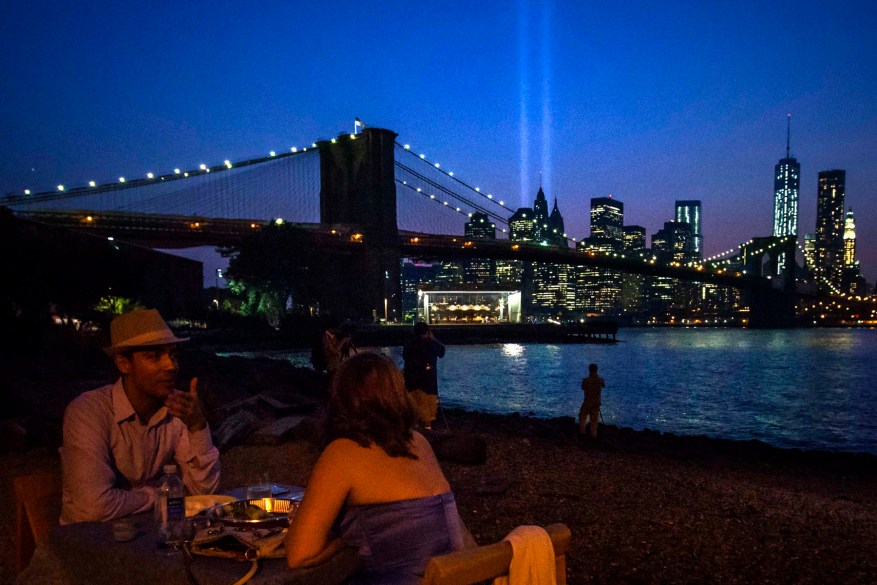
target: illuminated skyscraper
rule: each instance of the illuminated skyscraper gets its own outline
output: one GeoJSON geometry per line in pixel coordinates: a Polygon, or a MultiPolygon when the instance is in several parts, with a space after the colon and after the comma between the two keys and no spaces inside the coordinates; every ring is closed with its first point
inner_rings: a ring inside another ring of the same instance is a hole
{"type": "Polygon", "coordinates": [[[804,249],[805,267],[812,273],[814,270],[815,264],[816,234],[811,232],[812,233],[806,233],[804,237],[804,243],[803,245],[804,249]]]}
{"type": "MultiPolygon", "coordinates": [[[[660,264],[668,264],[675,262],[683,264],[690,259],[689,255],[691,231],[690,226],[684,222],[665,222],[663,228],[652,236],[652,251],[660,264]]],[[[649,295],[649,310],[660,317],[666,316],[667,311],[678,306],[678,281],[674,278],[659,276],[651,279],[651,289],[649,295]]],[[[689,301],[687,295],[684,300],[689,301]]]]}
{"type": "Polygon", "coordinates": [[[856,237],[854,217],[852,209],[850,208],[847,213],[845,218],[843,239],[844,249],[844,267],[847,268],[852,266],[856,263],[855,259],[856,237]]]}
{"type": "Polygon", "coordinates": [[[557,198],[555,198],[553,209],[549,217],[547,239],[553,245],[561,247],[568,247],[568,245],[565,232],[564,221],[562,216],[558,209],[557,198]]]}
{"type": "Polygon", "coordinates": [[[604,197],[592,198],[590,212],[590,237],[595,240],[610,242],[617,251],[623,247],[623,224],[624,208],[623,203],[610,197],[604,197]]]}
{"type": "Polygon", "coordinates": [[[864,283],[861,281],[859,263],[855,260],[856,244],[856,239],[855,224],[852,209],[850,208],[846,215],[843,239],[843,259],[842,292],[849,294],[864,294],[864,283]]]}
{"type": "MultiPolygon", "coordinates": [[[[628,273],[622,273],[622,308],[625,313],[641,313],[645,307],[646,277],[640,274],[628,273]]],[[[636,257],[645,253],[646,243],[646,231],[644,227],[634,225],[623,227],[623,251],[629,257],[636,257]]]]}
{"type": "MultiPolygon", "coordinates": [[[[496,282],[496,260],[487,258],[474,258],[463,261],[463,274],[465,283],[475,285],[490,285],[496,282]]],[[[496,232],[495,225],[485,213],[476,212],[471,215],[470,221],[465,224],[464,233],[467,238],[496,240],[496,232]]]]}
{"type": "Polygon", "coordinates": [[[536,241],[536,221],[534,210],[530,208],[523,207],[518,209],[509,219],[510,241],[527,242],[536,241]]]}
{"type": "MultiPolygon", "coordinates": [[[[516,260],[505,261],[500,259],[497,264],[497,278],[498,284],[516,284],[521,287],[522,297],[526,303],[532,296],[532,263],[516,260]]],[[[536,223],[535,214],[533,208],[521,207],[509,218],[509,240],[517,242],[534,242],[536,238],[536,223]]]]}
{"type": "MultiPolygon", "coordinates": [[[[616,315],[622,310],[622,274],[616,270],[586,266],[582,266],[577,271],[577,305],[583,309],[586,314],[597,315],[616,315]]],[[[623,203],[610,197],[591,198],[590,221],[590,236],[578,244],[579,249],[604,254],[621,253],[624,248],[623,203]]]]}
{"type": "Polygon", "coordinates": [[[815,275],[817,283],[821,290],[840,290],[843,270],[843,238],[844,220],[845,170],[819,171],[818,179],[815,261],[815,275]]]}
{"type": "Polygon", "coordinates": [[[800,174],[800,165],[796,159],[790,156],[790,116],[789,114],[787,129],[787,140],[786,157],[782,159],[775,165],[774,186],[774,201],[773,236],[778,237],[791,235],[797,237],[798,225],[798,209],[800,174]]]}
{"type": "Polygon", "coordinates": [[[496,232],[495,223],[493,223],[485,213],[477,212],[473,212],[469,220],[464,227],[464,233],[467,238],[482,239],[496,239],[496,232]]]}
{"type": "Polygon", "coordinates": [[[675,220],[678,222],[685,222],[690,226],[691,236],[689,240],[689,253],[692,259],[702,259],[703,241],[701,218],[701,200],[677,200],[675,203],[675,220]]]}
{"type": "Polygon", "coordinates": [[[549,216],[547,200],[541,186],[540,187],[533,205],[535,229],[535,240],[541,243],[548,243],[549,225],[549,216]]]}
{"type": "MultiPolygon", "coordinates": [[[[533,312],[539,314],[555,314],[567,308],[567,290],[570,283],[568,267],[554,263],[534,262],[532,266],[533,272],[533,289],[530,298],[530,307],[533,312]]],[[[555,199],[554,208],[549,216],[547,209],[547,201],[540,185],[534,205],[536,232],[536,240],[540,245],[562,247],[568,247],[564,233],[564,223],[555,199]]]]}

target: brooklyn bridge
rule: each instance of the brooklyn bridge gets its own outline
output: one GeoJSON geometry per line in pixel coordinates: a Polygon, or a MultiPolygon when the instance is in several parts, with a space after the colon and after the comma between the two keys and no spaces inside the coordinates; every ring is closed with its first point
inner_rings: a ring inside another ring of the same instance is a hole
{"type": "Polygon", "coordinates": [[[116,241],[162,249],[200,246],[233,247],[270,223],[289,223],[305,231],[326,255],[326,262],[345,267],[325,292],[331,309],[339,314],[367,316],[387,308],[399,312],[401,259],[447,260],[485,258],[604,268],[624,272],[739,288],[749,308],[751,327],[789,326],[795,318],[795,238],[752,238],[721,258],[693,263],[659,263],[651,254],[627,254],[578,249],[570,237],[571,248],[510,240],[509,219],[514,211],[500,199],[455,176],[398,141],[396,132],[368,127],[359,134],[349,134],[257,158],[154,174],[105,184],[61,185],[50,191],[6,195],[0,202],[18,217],[86,232],[116,241]],[[498,228],[496,240],[463,237],[464,226],[474,213],[485,214],[498,228]]]}

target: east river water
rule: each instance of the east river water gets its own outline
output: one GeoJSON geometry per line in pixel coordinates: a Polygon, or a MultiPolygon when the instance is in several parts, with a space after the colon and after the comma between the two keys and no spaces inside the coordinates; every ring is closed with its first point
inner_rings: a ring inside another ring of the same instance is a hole
{"type": "MultiPolygon", "coordinates": [[[[448,346],[445,358],[439,361],[439,385],[443,406],[495,413],[520,413],[541,417],[576,416],[581,402],[580,382],[590,362],[598,363],[606,382],[601,410],[606,423],[642,430],[646,428],[683,435],[702,435],[739,440],[757,439],[775,446],[877,454],[877,331],[864,329],[743,330],[733,329],[620,329],[617,344],[545,344],[515,343],[448,346]]],[[[254,354],[288,359],[295,365],[308,366],[308,352],[254,354]]],[[[402,365],[400,347],[379,348],[402,365]]]]}

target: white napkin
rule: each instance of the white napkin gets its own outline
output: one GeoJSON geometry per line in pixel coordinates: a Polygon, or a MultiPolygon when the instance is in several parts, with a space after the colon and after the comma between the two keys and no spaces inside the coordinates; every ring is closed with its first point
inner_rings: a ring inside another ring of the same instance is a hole
{"type": "Polygon", "coordinates": [[[556,570],[554,549],[548,533],[541,526],[518,526],[503,539],[511,543],[513,552],[508,577],[500,577],[494,580],[494,585],[556,585],[556,570]]]}

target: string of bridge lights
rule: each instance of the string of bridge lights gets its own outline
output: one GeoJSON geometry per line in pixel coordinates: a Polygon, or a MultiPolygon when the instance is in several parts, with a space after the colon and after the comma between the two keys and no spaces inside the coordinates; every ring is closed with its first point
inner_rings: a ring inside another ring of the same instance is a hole
{"type": "MultiPolygon", "coordinates": [[[[861,296],[844,293],[840,290],[824,276],[820,275],[819,278],[820,282],[830,289],[833,294],[844,298],[862,300],[861,296]]],[[[771,250],[781,243],[776,241],[764,247],[749,253],[752,255],[759,255],[771,250]]],[[[732,261],[728,259],[719,262],[715,262],[714,259],[724,256],[736,250],[732,249],[703,260],[705,262],[722,263],[727,264],[732,261]]],[[[806,255],[807,252],[796,239],[796,247],[801,253],[806,255]]],[[[752,244],[755,240],[750,240],[738,246],[737,250],[741,250],[746,246],[752,244]]],[[[743,274],[747,273],[744,269],[743,274]]]]}
{"type": "MultiPolygon", "coordinates": [[[[843,297],[852,299],[853,295],[846,294],[841,291],[832,283],[824,276],[820,275],[819,278],[823,284],[827,286],[834,294],[843,297]]],[[[801,246],[800,242],[796,241],[796,245],[799,251],[806,256],[808,254],[806,250],[801,246]]],[[[858,300],[861,300],[860,296],[858,300]]]]}
{"type": "MultiPolygon", "coordinates": [[[[423,161],[434,169],[455,181],[484,199],[508,211],[509,209],[505,204],[504,200],[495,199],[493,193],[482,193],[481,188],[477,186],[473,186],[455,176],[454,171],[448,171],[442,168],[440,163],[429,159],[423,153],[417,154],[412,150],[410,144],[402,144],[397,141],[395,144],[413,156],[423,161]]],[[[498,216],[502,222],[507,224],[507,220],[501,218],[503,216],[498,216]]],[[[502,229],[503,234],[508,230],[502,229]]],[[[417,191],[420,192],[420,187],[417,191]]],[[[441,202],[446,205],[446,202],[441,202]]],[[[472,217],[470,212],[469,217],[472,217]]]]}
{"type": "MultiPolygon", "coordinates": [[[[178,167],[174,168],[172,172],[158,175],[152,172],[147,172],[145,178],[131,179],[121,175],[116,182],[98,184],[95,180],[88,181],[87,186],[69,187],[64,184],[58,184],[54,190],[35,192],[28,188],[23,189],[23,195],[28,196],[37,196],[64,192],[68,193],[82,190],[95,189],[105,190],[122,186],[133,187],[151,183],[153,181],[178,180],[193,177],[202,176],[211,172],[216,172],[250,165],[268,161],[274,158],[282,158],[305,153],[318,147],[315,141],[309,147],[291,147],[288,152],[278,152],[274,150],[269,151],[268,156],[233,162],[226,158],[222,164],[210,166],[201,162],[196,169],[184,170],[178,167]]],[[[329,141],[334,144],[338,140],[334,138],[329,141]]],[[[355,135],[351,134],[349,139],[355,139],[355,135]]]]}
{"type": "MultiPolygon", "coordinates": [[[[412,155],[428,164],[445,175],[481,197],[501,207],[506,211],[510,211],[503,200],[495,199],[493,193],[482,193],[480,186],[473,186],[466,182],[455,176],[454,172],[444,170],[439,162],[432,161],[426,157],[423,153],[417,154],[412,150],[410,144],[403,144],[396,141],[397,145],[412,155]]],[[[568,236],[567,233],[562,233],[563,237],[574,244],[577,242],[576,238],[568,236]]],[[[508,220],[502,218],[499,215],[500,220],[508,225],[508,220]]],[[[502,233],[508,233],[507,229],[501,229],[502,233]]],[[[444,201],[439,201],[445,205],[449,204],[444,201]]],[[[422,192],[419,187],[417,192],[422,192]]],[[[467,214],[471,218],[472,214],[467,214]]],[[[403,184],[408,184],[403,181],[403,184]]]]}
{"type": "MultiPolygon", "coordinates": [[[[448,200],[444,200],[436,197],[434,194],[430,194],[426,192],[420,187],[416,187],[408,183],[408,181],[396,178],[396,182],[408,188],[445,207],[469,218],[473,218],[473,212],[465,212],[461,207],[455,206],[451,206],[448,200]]],[[[505,234],[507,230],[503,228],[501,231],[505,234]]]]}

